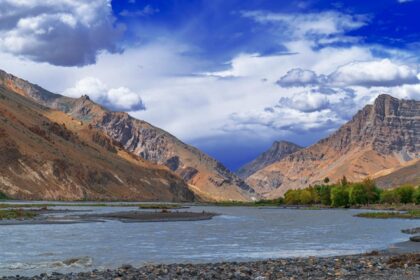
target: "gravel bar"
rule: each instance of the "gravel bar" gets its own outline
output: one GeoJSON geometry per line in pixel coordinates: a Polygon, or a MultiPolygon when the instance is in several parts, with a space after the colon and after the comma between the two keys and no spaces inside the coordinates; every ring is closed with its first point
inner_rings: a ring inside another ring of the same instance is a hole
{"type": "Polygon", "coordinates": [[[136,269],[130,265],[125,265],[118,269],[101,271],[95,270],[89,272],[64,274],[54,273],[50,275],[44,274],[33,277],[5,277],[0,279],[4,280],[27,279],[63,280],[78,279],[111,279],[115,280],[132,279],[234,279],[248,280],[253,279],[257,280],[280,279],[383,279],[391,280],[396,279],[400,280],[407,279],[420,279],[420,253],[413,254],[389,255],[382,254],[345,256],[320,258],[313,257],[305,258],[290,258],[249,262],[229,262],[205,264],[181,264],[159,265],[147,265],[136,269]]]}

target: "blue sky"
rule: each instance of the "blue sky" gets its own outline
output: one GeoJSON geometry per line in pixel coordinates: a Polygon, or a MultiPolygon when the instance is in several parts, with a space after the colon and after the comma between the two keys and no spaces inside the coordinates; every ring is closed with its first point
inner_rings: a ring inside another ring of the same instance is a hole
{"type": "Polygon", "coordinates": [[[220,160],[231,169],[236,169],[269,147],[273,141],[283,139],[307,146],[328,135],[381,93],[387,93],[400,98],[420,99],[419,52],[420,47],[419,0],[350,1],[178,0],[132,0],[116,1],[102,0],[82,1],[0,0],[0,68],[37,83],[50,90],[74,97],[87,94],[96,101],[114,110],[128,111],[131,115],[149,122],[170,132],[186,142],[194,145],[220,160]]]}

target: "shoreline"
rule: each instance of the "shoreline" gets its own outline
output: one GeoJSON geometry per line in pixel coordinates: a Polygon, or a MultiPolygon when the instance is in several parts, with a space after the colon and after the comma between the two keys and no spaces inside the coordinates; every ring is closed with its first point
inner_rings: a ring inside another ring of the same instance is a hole
{"type": "Polygon", "coordinates": [[[420,252],[410,253],[397,253],[386,250],[381,252],[374,251],[370,253],[362,254],[325,257],[299,257],[237,262],[233,261],[209,263],[196,263],[150,264],[137,267],[127,264],[115,269],[106,269],[102,270],[92,269],[92,271],[62,274],[55,272],[48,274],[44,273],[39,275],[27,277],[13,276],[0,276],[0,280],[13,280],[17,279],[26,280],[45,280],[54,279],[73,280],[78,279],[82,280],[93,279],[218,279],[264,280],[279,279],[389,279],[420,279],[420,252]]]}

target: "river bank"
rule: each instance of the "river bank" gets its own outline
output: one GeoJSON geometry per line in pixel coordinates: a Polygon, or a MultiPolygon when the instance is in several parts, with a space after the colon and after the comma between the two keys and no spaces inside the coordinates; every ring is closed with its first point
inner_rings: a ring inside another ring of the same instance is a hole
{"type": "Polygon", "coordinates": [[[36,280],[61,279],[65,280],[86,279],[237,279],[246,280],[256,279],[260,280],[283,279],[396,279],[420,279],[420,253],[406,254],[373,253],[373,254],[316,258],[318,257],[296,258],[288,258],[248,262],[230,262],[199,264],[190,264],[148,265],[136,268],[128,264],[113,270],[95,270],[88,272],[64,274],[54,273],[50,275],[44,274],[32,277],[5,277],[0,279],[5,280],[36,280]]]}

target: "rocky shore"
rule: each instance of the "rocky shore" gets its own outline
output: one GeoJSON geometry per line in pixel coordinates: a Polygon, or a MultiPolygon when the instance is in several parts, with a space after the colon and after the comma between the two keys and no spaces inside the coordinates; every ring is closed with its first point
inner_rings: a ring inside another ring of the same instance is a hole
{"type": "Polygon", "coordinates": [[[118,269],[101,271],[95,270],[89,272],[65,274],[55,273],[51,275],[44,274],[33,277],[21,277],[17,276],[0,278],[4,280],[56,280],[61,279],[65,280],[82,279],[111,279],[115,280],[132,279],[237,279],[245,280],[298,279],[386,279],[420,279],[420,253],[411,254],[391,255],[372,253],[363,255],[317,258],[313,257],[305,258],[291,258],[250,262],[228,262],[208,264],[181,264],[159,265],[147,265],[139,268],[135,268],[129,265],[125,265],[118,269]]]}

